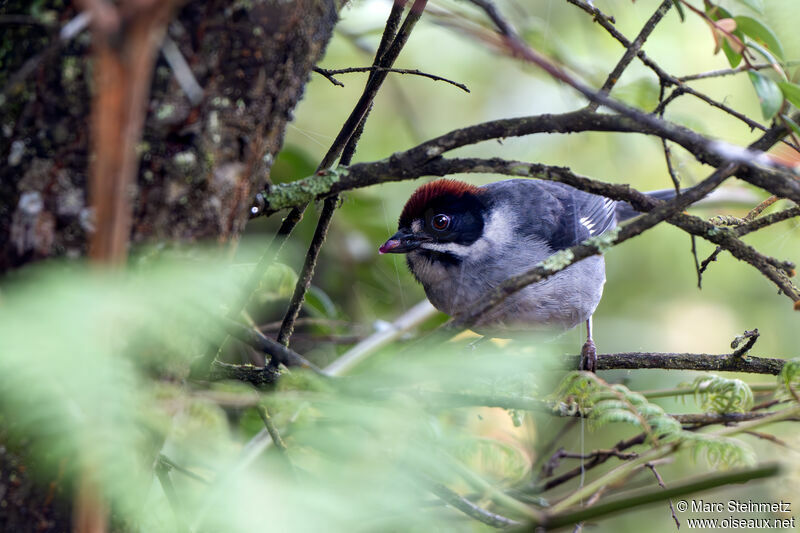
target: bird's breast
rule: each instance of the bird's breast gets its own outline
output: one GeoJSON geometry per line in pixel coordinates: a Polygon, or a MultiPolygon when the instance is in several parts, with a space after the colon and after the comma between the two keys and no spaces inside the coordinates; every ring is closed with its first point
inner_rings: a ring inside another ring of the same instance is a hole
{"type": "MultiPolygon", "coordinates": [[[[605,277],[604,261],[601,255],[582,260],[540,282],[532,284],[509,296],[497,306],[486,313],[476,324],[476,329],[483,332],[491,330],[507,331],[552,328],[563,330],[569,329],[587,320],[595,310],[601,298],[605,277]]],[[[452,316],[464,311],[486,297],[491,291],[508,278],[525,272],[536,263],[531,263],[516,269],[508,276],[495,264],[471,264],[467,261],[452,265],[409,254],[409,265],[416,278],[421,282],[430,301],[438,309],[452,316]]]]}

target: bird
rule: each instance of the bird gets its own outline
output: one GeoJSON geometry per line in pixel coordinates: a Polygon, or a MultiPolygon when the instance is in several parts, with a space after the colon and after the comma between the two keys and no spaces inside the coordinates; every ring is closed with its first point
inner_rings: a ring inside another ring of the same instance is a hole
{"type": "MultiPolygon", "coordinates": [[[[534,179],[510,179],[479,186],[453,179],[439,179],[420,186],[408,199],[399,217],[398,230],[379,249],[380,254],[403,253],[411,273],[422,284],[427,297],[434,307],[451,316],[474,305],[502,282],[526,271],[553,254],[613,229],[618,223],[639,215],[629,204],[579,190],[563,183],[534,179]]],[[[588,337],[581,350],[581,370],[596,371],[597,361],[591,318],[601,299],[605,282],[605,263],[602,254],[583,259],[539,282],[529,285],[510,296],[478,319],[472,327],[474,331],[498,337],[514,336],[514,332],[545,329],[565,331],[585,322],[588,337]]],[[[674,189],[649,192],[652,197],[665,200],[675,197],[674,189]]]]}

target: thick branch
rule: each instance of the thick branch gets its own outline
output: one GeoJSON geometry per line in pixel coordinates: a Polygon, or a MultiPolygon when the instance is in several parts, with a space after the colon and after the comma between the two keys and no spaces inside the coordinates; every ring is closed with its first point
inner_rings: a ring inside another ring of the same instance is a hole
{"type": "MultiPolygon", "coordinates": [[[[773,412],[747,412],[745,413],[705,413],[677,414],[669,415],[683,424],[688,425],[696,425],[727,424],[762,419],[774,414],[773,412]]],[[[796,421],[798,418],[788,418],[784,420],[796,421]]]]}
{"type": "MultiPolygon", "coordinates": [[[[721,371],[778,375],[785,364],[785,359],[779,358],[749,357],[735,357],[731,354],[629,352],[628,352],[624,353],[606,354],[598,355],[598,370],[623,369],[653,369],[711,371],[717,372],[721,371]]],[[[568,356],[570,368],[577,368],[581,356],[568,356]]]]}
{"type": "MultiPolygon", "coordinates": [[[[626,353],[598,354],[598,370],[627,369],[631,370],[648,369],[682,370],[750,373],[772,375],[778,375],[786,362],[783,358],[752,357],[742,358],[729,354],[681,353],[624,352],[626,353]]],[[[534,398],[524,397],[427,392],[418,393],[440,403],[445,407],[474,406],[485,406],[538,411],[551,411],[550,405],[534,398]]],[[[280,372],[273,370],[266,372],[264,368],[248,365],[234,365],[215,362],[209,380],[233,379],[258,385],[273,383],[280,372]]],[[[570,355],[558,360],[555,366],[545,367],[550,370],[568,370],[577,368],[580,360],[580,355],[570,355]]]]}
{"type": "Polygon", "coordinates": [[[237,365],[224,363],[217,361],[213,361],[211,368],[206,377],[210,381],[217,381],[230,380],[248,383],[260,388],[274,384],[280,376],[281,372],[276,368],[267,367],[265,368],[248,365],[237,365]]]}
{"type": "MultiPolygon", "coordinates": [[[[700,161],[713,166],[720,166],[727,161],[718,152],[728,150],[730,158],[740,162],[749,154],[743,150],[703,136],[681,126],[646,115],[651,123],[654,119],[658,127],[623,116],[598,113],[586,110],[555,115],[549,114],[491,121],[452,131],[379,161],[355,164],[345,169],[332,170],[286,184],[277,185],[263,195],[264,205],[262,212],[267,215],[323,198],[329,195],[385,182],[413,179],[425,175],[443,154],[454,149],[488,140],[542,133],[567,133],[598,131],[648,134],[670,140],[682,146],[700,161]]],[[[736,176],[764,189],[777,196],[800,202],[800,182],[790,174],[771,169],[749,166],[737,169],[736,176]]],[[[769,130],[752,150],[765,150],[786,135],[785,127],[779,126],[769,130]]]]}

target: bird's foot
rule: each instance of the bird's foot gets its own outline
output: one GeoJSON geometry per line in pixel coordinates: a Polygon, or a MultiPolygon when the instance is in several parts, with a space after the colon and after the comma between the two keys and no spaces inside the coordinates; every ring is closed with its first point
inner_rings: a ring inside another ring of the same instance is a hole
{"type": "Polygon", "coordinates": [[[584,344],[581,351],[581,358],[579,370],[596,373],[597,365],[597,356],[596,347],[592,339],[588,339],[584,344]]]}

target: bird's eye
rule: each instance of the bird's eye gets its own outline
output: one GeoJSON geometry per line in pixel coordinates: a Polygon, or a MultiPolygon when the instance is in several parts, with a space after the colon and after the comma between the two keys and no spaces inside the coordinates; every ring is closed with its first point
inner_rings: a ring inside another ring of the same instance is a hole
{"type": "Polygon", "coordinates": [[[444,231],[449,227],[451,223],[451,219],[448,215],[442,214],[437,214],[432,217],[431,222],[433,228],[439,231],[444,231]]]}

